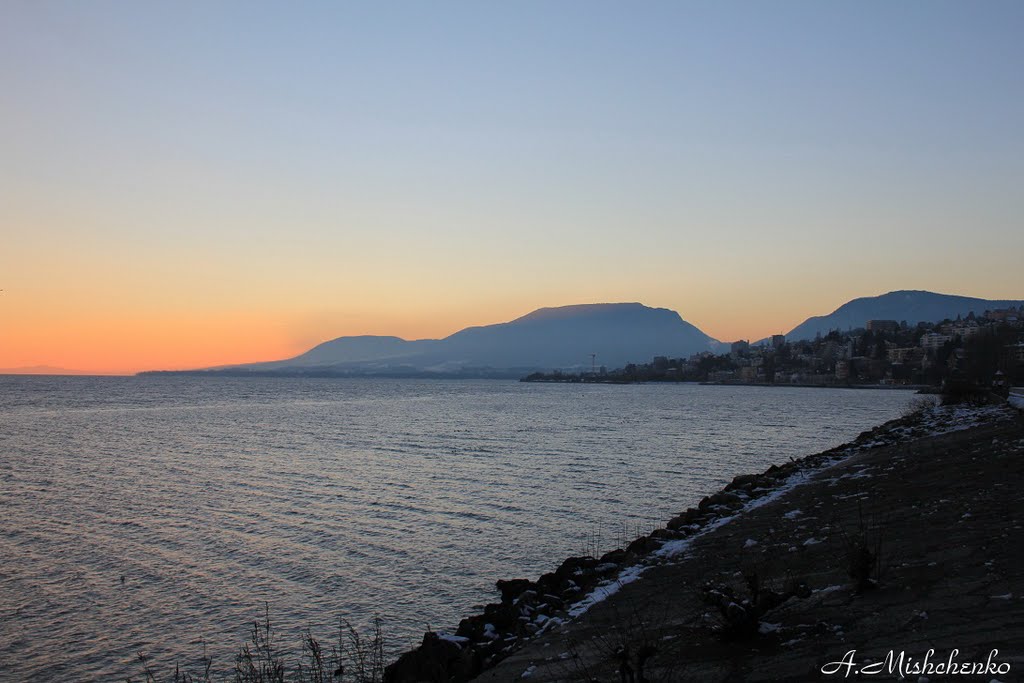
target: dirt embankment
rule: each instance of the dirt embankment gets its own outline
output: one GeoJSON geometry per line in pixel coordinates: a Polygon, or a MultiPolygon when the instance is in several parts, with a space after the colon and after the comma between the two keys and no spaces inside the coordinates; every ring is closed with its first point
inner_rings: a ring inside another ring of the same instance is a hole
{"type": "Polygon", "coordinates": [[[503,600],[461,624],[457,637],[426,636],[423,647],[391,671],[395,680],[541,681],[739,681],[894,680],[900,669],[916,682],[922,672],[932,681],[951,678],[935,665],[987,666],[985,674],[951,677],[957,680],[1024,681],[1024,420],[1004,408],[977,413],[946,411],[893,423],[862,435],[855,443],[743,478],[668,523],[665,528],[603,558],[573,558],[542,579],[502,584],[503,600]],[[928,434],[973,423],[977,426],[937,435],[928,434]]]}

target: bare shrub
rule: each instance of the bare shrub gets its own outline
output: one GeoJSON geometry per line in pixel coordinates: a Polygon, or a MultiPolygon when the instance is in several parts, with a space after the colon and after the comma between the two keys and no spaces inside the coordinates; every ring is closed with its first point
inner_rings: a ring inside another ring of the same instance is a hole
{"type": "MultiPolygon", "coordinates": [[[[280,645],[269,614],[269,607],[265,605],[263,618],[254,622],[247,642],[242,645],[235,657],[233,676],[234,683],[383,683],[385,664],[385,640],[381,619],[375,618],[369,634],[362,634],[346,620],[340,620],[336,640],[327,650],[308,628],[302,635],[297,648],[287,648],[280,645]]],[[[212,659],[206,655],[204,642],[204,654],[201,660],[201,668],[198,672],[184,671],[176,666],[172,677],[158,678],[145,654],[139,652],[138,657],[143,668],[142,681],[150,683],[166,680],[175,683],[211,683],[212,659]]]]}

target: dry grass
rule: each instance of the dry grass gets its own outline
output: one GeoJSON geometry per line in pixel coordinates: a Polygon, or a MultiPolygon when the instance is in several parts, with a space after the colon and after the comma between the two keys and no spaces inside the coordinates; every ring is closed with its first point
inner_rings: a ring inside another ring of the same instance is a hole
{"type": "Polygon", "coordinates": [[[362,635],[346,620],[340,620],[336,640],[326,649],[308,629],[302,636],[298,648],[281,647],[269,616],[269,608],[265,607],[263,619],[253,623],[248,642],[242,645],[235,657],[233,675],[229,678],[214,678],[211,672],[213,661],[204,652],[199,671],[182,671],[177,665],[172,675],[158,678],[144,653],[138,655],[143,670],[141,680],[145,683],[159,683],[166,680],[175,683],[212,683],[223,680],[231,680],[235,683],[383,683],[385,663],[385,640],[380,619],[375,619],[370,634],[362,635]]]}

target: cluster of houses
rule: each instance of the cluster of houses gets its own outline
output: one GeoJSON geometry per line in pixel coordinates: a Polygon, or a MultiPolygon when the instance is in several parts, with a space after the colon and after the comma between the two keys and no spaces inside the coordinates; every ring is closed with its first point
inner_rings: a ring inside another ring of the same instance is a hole
{"type": "Polygon", "coordinates": [[[971,375],[973,369],[988,370],[992,378],[976,378],[997,383],[1019,378],[1024,368],[1024,307],[1017,309],[986,310],[983,315],[915,325],[893,320],[867,320],[863,328],[843,332],[835,331],[814,340],[786,342],[778,336],[754,346],[743,340],[732,343],[726,361],[710,362],[709,354],[691,358],[678,366],[678,373],[691,376],[701,374],[702,364],[706,370],[705,382],[787,384],[844,385],[856,384],[935,385],[959,375],[971,375]]]}
{"type": "Polygon", "coordinates": [[[890,385],[939,386],[952,382],[991,387],[1024,385],[1024,307],[987,311],[937,323],[910,323],[892,320],[867,320],[862,328],[845,331],[834,330],[813,340],[788,340],[780,334],[753,344],[743,339],[732,343],[727,354],[704,352],[685,359],[656,356],[651,363],[629,365],[619,369],[577,373],[554,372],[529,374],[522,381],[596,382],[694,381],[733,384],[809,385],[820,386],[890,385]]]}
{"type": "Polygon", "coordinates": [[[633,382],[638,381],[699,381],[716,383],[837,386],[866,385],[905,385],[938,386],[952,380],[966,380],[976,383],[1024,383],[1024,308],[985,311],[983,315],[931,323],[909,324],[893,320],[867,320],[862,328],[845,331],[836,330],[812,340],[788,340],[781,334],[753,344],[744,340],[733,342],[726,354],[700,353],[685,359],[660,356],[645,364],[632,364],[620,369],[578,374],[534,373],[527,381],[633,382]]]}

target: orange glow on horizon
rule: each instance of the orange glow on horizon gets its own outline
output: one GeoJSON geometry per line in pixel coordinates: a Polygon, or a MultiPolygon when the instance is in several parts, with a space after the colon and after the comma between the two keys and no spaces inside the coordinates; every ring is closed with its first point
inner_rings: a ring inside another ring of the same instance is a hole
{"type": "MultiPolygon", "coordinates": [[[[466,327],[506,322],[539,308],[508,305],[487,310],[452,311],[447,314],[401,316],[399,311],[366,315],[340,315],[298,316],[294,314],[219,313],[202,312],[161,315],[157,313],[89,316],[83,315],[45,316],[37,312],[23,317],[19,324],[9,327],[0,344],[0,369],[45,366],[78,372],[100,374],[131,374],[145,370],[180,370],[284,359],[295,356],[323,341],[350,335],[393,335],[407,339],[442,338],[466,327]]],[[[685,319],[721,341],[739,339],[745,330],[764,330],[763,337],[773,333],[777,325],[768,312],[756,319],[723,320],[719,325],[708,325],[681,312],[685,319]]]]}
{"type": "Polygon", "coordinates": [[[0,343],[0,369],[13,370],[42,366],[88,374],[131,374],[147,370],[182,370],[286,359],[299,354],[322,342],[341,336],[370,335],[392,335],[408,339],[441,338],[470,325],[487,324],[504,320],[482,320],[465,322],[452,318],[414,316],[407,320],[385,315],[330,315],[308,316],[235,313],[223,314],[198,313],[163,316],[157,314],[91,317],[79,316],[53,317],[35,313],[10,326],[0,343]]]}
{"type": "Polygon", "coordinates": [[[39,320],[33,326],[6,337],[0,347],[0,368],[32,367],[40,365],[94,374],[129,374],[150,369],[186,369],[265,360],[290,355],[290,349],[274,322],[250,316],[229,315],[214,317],[167,318],[147,317],[39,320]]]}
{"type": "Polygon", "coordinates": [[[765,287],[756,298],[740,282],[731,289],[718,288],[714,296],[672,303],[665,294],[650,288],[633,296],[615,295],[614,291],[560,294],[536,290],[519,297],[480,294],[475,298],[431,298],[431,293],[414,291],[405,299],[390,296],[381,300],[356,299],[330,308],[295,310],[276,300],[261,307],[247,300],[245,309],[230,309],[226,300],[196,297],[181,301],[158,300],[144,309],[129,299],[120,305],[102,292],[85,295],[38,292],[32,297],[8,290],[0,294],[0,317],[5,325],[0,340],[0,370],[45,366],[83,373],[128,374],[148,370],[182,370],[287,359],[303,353],[319,343],[342,336],[391,335],[407,339],[442,338],[467,327],[507,322],[544,306],[635,301],[654,307],[670,308],[711,337],[726,343],[741,339],[755,341],[776,334],[784,334],[810,316],[827,314],[851,298],[881,294],[854,283],[835,290],[808,291],[800,282],[775,282],[770,294],[765,287]],[[103,304],[86,307],[92,300],[103,304]]]}

